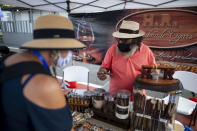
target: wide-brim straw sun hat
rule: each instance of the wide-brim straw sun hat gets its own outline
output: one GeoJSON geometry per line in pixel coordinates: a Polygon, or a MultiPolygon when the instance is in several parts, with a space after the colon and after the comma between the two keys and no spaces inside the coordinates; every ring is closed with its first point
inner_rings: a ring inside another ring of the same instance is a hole
{"type": "Polygon", "coordinates": [[[127,21],[123,20],[121,25],[120,26],[119,30],[115,32],[112,33],[112,36],[116,38],[126,38],[124,39],[129,38],[135,38],[143,36],[145,33],[143,30],[139,30],[139,23],[138,23],[134,21],[127,21]]]}
{"type": "Polygon", "coordinates": [[[84,44],[77,40],[75,38],[74,28],[72,22],[68,18],[61,16],[50,14],[51,15],[47,15],[41,16],[36,20],[34,24],[33,35],[33,40],[25,43],[19,48],[26,49],[69,49],[82,48],[86,47],[84,44]]]}

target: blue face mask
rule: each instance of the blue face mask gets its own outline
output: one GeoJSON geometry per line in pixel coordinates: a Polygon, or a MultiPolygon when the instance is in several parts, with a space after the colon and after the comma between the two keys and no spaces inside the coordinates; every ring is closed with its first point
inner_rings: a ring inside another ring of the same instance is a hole
{"type": "Polygon", "coordinates": [[[67,56],[66,57],[62,57],[60,51],[58,54],[57,67],[62,68],[63,68],[68,64],[72,57],[72,51],[69,50],[67,56]]]}

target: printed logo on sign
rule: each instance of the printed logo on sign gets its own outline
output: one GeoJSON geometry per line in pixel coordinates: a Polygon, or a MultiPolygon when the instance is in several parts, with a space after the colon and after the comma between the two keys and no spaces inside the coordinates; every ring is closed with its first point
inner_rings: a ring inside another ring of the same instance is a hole
{"type": "Polygon", "coordinates": [[[160,19],[158,19],[156,15],[152,14],[146,14],[144,15],[143,26],[145,28],[151,28],[151,30],[146,33],[144,37],[147,38],[163,39],[167,39],[166,38],[169,40],[168,42],[173,45],[182,40],[192,40],[193,36],[191,33],[188,33],[180,32],[180,28],[177,22],[178,21],[173,20],[170,14],[170,13],[168,14],[160,14],[160,19]]]}
{"type": "Polygon", "coordinates": [[[141,30],[145,30],[144,40],[144,44],[148,45],[149,47],[156,48],[175,48],[184,47],[196,44],[197,42],[197,28],[196,24],[197,18],[197,12],[187,10],[169,9],[158,9],[154,10],[150,10],[133,13],[125,17],[118,22],[117,27],[121,22],[123,20],[131,20],[139,22],[141,25],[141,30]]]}

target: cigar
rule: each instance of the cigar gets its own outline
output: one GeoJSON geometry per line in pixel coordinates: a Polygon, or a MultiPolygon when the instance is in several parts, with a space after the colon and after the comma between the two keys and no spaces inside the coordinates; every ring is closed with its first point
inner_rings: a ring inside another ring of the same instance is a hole
{"type": "Polygon", "coordinates": [[[166,131],[166,127],[164,122],[162,122],[162,131],[166,131]]]}
{"type": "Polygon", "coordinates": [[[174,102],[171,110],[172,113],[174,113],[176,109],[176,104],[174,102]]]}
{"type": "Polygon", "coordinates": [[[176,104],[174,103],[171,104],[171,109],[169,115],[171,118],[175,110],[176,104]]]}
{"type": "Polygon", "coordinates": [[[136,119],[136,113],[133,114],[135,114],[132,122],[132,128],[135,129],[134,126],[136,119]]]}
{"type": "Polygon", "coordinates": [[[120,106],[121,105],[121,101],[120,98],[117,98],[117,102],[120,106]]]}
{"type": "Polygon", "coordinates": [[[153,108],[152,117],[155,118],[156,117],[156,113],[157,107],[156,109],[156,104],[153,104],[153,108]]]}
{"type": "Polygon", "coordinates": [[[138,104],[138,112],[141,113],[141,109],[142,99],[142,95],[140,93],[138,96],[139,99],[138,104]]]}
{"type": "Polygon", "coordinates": [[[122,106],[126,105],[124,103],[124,100],[122,98],[120,101],[120,105],[122,106]]]}
{"type": "Polygon", "coordinates": [[[124,106],[128,106],[129,104],[129,99],[125,98],[123,99],[124,105],[124,106]]]}
{"type": "Polygon", "coordinates": [[[136,111],[136,102],[137,104],[136,94],[134,94],[134,98],[133,105],[133,111],[136,111]]]}
{"type": "Polygon", "coordinates": [[[156,108],[156,104],[152,104],[151,102],[152,106],[151,104],[152,108],[151,107],[152,110],[152,116],[155,117],[156,108]]]}
{"type": "Polygon", "coordinates": [[[130,119],[130,128],[134,127],[133,126],[134,114],[135,113],[131,112],[130,119]]]}
{"type": "Polygon", "coordinates": [[[141,102],[142,100],[141,105],[141,112],[143,113],[144,108],[146,100],[146,96],[144,95],[143,94],[142,98],[141,102]]]}
{"type": "Polygon", "coordinates": [[[156,107],[156,111],[155,118],[157,118],[158,120],[160,112],[161,108],[160,102],[161,101],[157,100],[156,107]]]}
{"type": "Polygon", "coordinates": [[[148,111],[148,106],[149,102],[148,101],[150,100],[146,100],[145,112],[146,116],[148,114],[147,111],[148,113],[147,109],[148,111]]]}
{"type": "Polygon", "coordinates": [[[161,116],[163,119],[165,108],[164,100],[162,100],[161,107],[161,116]]]}
{"type": "Polygon", "coordinates": [[[141,100],[141,96],[142,95],[138,94],[138,98],[136,99],[138,99],[137,106],[137,112],[141,113],[140,112],[141,100]]]}
{"type": "Polygon", "coordinates": [[[171,115],[171,111],[172,103],[170,102],[168,103],[169,107],[168,105],[167,117],[170,119],[171,118],[170,113],[171,115]]]}
{"type": "Polygon", "coordinates": [[[147,118],[144,117],[143,120],[143,130],[147,130],[147,118]]]}
{"type": "Polygon", "coordinates": [[[77,109],[79,113],[80,111],[80,106],[77,106],[77,109]]]}
{"type": "Polygon", "coordinates": [[[158,120],[155,120],[154,127],[154,131],[159,131],[157,130],[158,128],[158,120]]]}
{"type": "Polygon", "coordinates": [[[72,100],[73,103],[72,104],[76,103],[75,100],[75,98],[77,97],[73,96],[73,102],[72,100]]]}
{"type": "Polygon", "coordinates": [[[142,129],[142,125],[143,119],[142,117],[139,117],[137,127],[137,129],[141,130],[142,129]]]}
{"type": "Polygon", "coordinates": [[[163,118],[165,118],[165,120],[168,116],[168,113],[169,103],[165,106],[164,115],[163,113],[163,118]]]}
{"type": "Polygon", "coordinates": [[[115,75],[109,72],[105,73],[105,74],[110,76],[114,76],[115,75]]]}
{"type": "Polygon", "coordinates": [[[146,101],[145,114],[148,115],[149,115],[150,102],[150,98],[149,100],[146,100],[146,101]]]}
{"type": "Polygon", "coordinates": [[[136,129],[137,129],[138,124],[139,116],[136,115],[135,120],[133,125],[135,126],[133,126],[135,130],[136,129]]]}
{"type": "Polygon", "coordinates": [[[137,107],[139,99],[138,101],[138,94],[137,92],[134,96],[134,103],[133,108],[134,106],[134,111],[137,111],[137,107]]]}
{"type": "Polygon", "coordinates": [[[155,124],[155,119],[151,119],[152,121],[151,131],[156,131],[154,130],[155,124]]]}
{"type": "Polygon", "coordinates": [[[161,104],[159,100],[157,100],[157,111],[160,112],[161,108],[161,104]]]}
{"type": "Polygon", "coordinates": [[[158,126],[157,130],[160,131],[165,131],[163,128],[163,122],[159,121],[158,122],[158,126]]]}
{"type": "Polygon", "coordinates": [[[152,120],[150,119],[148,119],[147,126],[148,131],[151,131],[152,124],[152,120]]]}
{"type": "Polygon", "coordinates": [[[77,103],[80,104],[81,104],[81,100],[79,96],[77,98],[77,103]]]}

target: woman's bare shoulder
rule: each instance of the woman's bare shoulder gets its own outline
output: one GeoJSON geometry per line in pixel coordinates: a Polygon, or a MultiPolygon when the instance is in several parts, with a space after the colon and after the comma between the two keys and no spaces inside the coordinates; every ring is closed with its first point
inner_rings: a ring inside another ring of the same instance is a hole
{"type": "Polygon", "coordinates": [[[66,103],[65,102],[65,98],[58,82],[54,77],[42,74],[37,74],[39,75],[34,76],[28,83],[25,87],[23,91],[25,97],[29,100],[35,104],[36,104],[42,107],[52,109],[56,109],[64,107],[66,103]]]}

